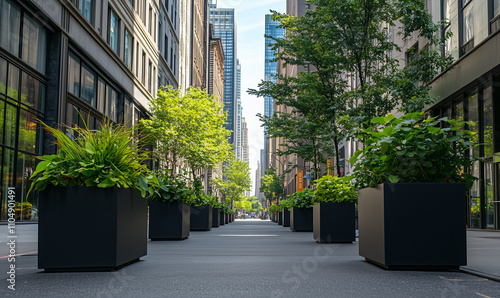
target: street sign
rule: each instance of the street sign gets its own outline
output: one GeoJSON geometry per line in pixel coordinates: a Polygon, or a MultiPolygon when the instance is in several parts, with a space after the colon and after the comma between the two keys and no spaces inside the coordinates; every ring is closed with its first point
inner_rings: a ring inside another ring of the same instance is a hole
{"type": "Polygon", "coordinates": [[[302,191],[304,190],[303,179],[303,172],[302,170],[298,170],[297,173],[297,192],[302,191]]]}
{"type": "Polygon", "coordinates": [[[306,180],[311,180],[311,172],[307,171],[309,172],[306,172],[306,180]]]}

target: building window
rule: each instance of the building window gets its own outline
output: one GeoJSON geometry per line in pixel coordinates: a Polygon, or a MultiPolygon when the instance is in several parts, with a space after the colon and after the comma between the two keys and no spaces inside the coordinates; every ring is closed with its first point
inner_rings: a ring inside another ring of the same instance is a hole
{"type": "Polygon", "coordinates": [[[128,0],[128,1],[133,8],[134,6],[134,0],[128,0]]]}
{"type": "Polygon", "coordinates": [[[79,4],[78,7],[83,16],[91,23],[92,23],[92,0],[79,0],[79,4]]]}
{"type": "Polygon", "coordinates": [[[500,0],[494,0],[493,3],[493,16],[495,17],[499,15],[500,15],[500,0]]]}
{"type": "Polygon", "coordinates": [[[106,83],[100,78],[99,77],[98,83],[98,85],[97,108],[100,113],[105,114],[106,92],[106,83]]]}
{"type": "Polygon", "coordinates": [[[156,35],[157,37],[156,32],[157,16],[158,15],[154,14],[154,21],[153,25],[154,23],[153,33],[154,41],[157,42],[156,35]]]}
{"type": "Polygon", "coordinates": [[[81,95],[79,93],[80,89],[80,60],[77,58],[71,53],[70,52],[68,59],[68,74],[67,91],[78,97],[81,95]]]}
{"type": "Polygon", "coordinates": [[[164,45],[164,57],[166,61],[167,65],[168,63],[168,37],[169,36],[165,35],[164,42],[165,42],[164,45]]]}
{"type": "Polygon", "coordinates": [[[20,34],[21,12],[19,8],[9,1],[5,0],[0,0],[0,26],[1,24],[0,46],[2,47],[14,55],[19,57],[19,40],[20,34]]]}
{"type": "Polygon", "coordinates": [[[23,32],[22,55],[22,59],[26,62],[32,67],[42,73],[45,73],[46,51],[46,33],[44,29],[35,21],[29,17],[25,15],[23,23],[23,32]]]}
{"type": "Polygon", "coordinates": [[[119,41],[118,43],[119,29],[119,20],[114,11],[110,8],[109,11],[110,11],[109,16],[109,44],[115,53],[119,54],[118,49],[119,41]]]}
{"type": "Polygon", "coordinates": [[[81,89],[80,98],[85,102],[94,108],[96,107],[96,75],[84,64],[82,64],[82,72],[81,89]]]}
{"type": "Polygon", "coordinates": [[[111,121],[115,122],[117,121],[116,112],[116,108],[118,101],[118,95],[117,91],[113,88],[111,86],[107,85],[107,98],[106,115],[111,121]]]}
{"type": "Polygon", "coordinates": [[[146,82],[146,56],[144,50],[142,53],[142,65],[141,69],[142,69],[141,77],[141,81],[144,86],[146,82]]]}
{"type": "Polygon", "coordinates": [[[149,90],[151,94],[152,92],[152,64],[151,60],[149,60],[148,67],[148,90],[149,90]]]}
{"type": "Polygon", "coordinates": [[[128,68],[132,70],[132,66],[133,48],[133,38],[127,29],[125,29],[125,46],[124,44],[125,50],[124,56],[125,64],[126,64],[128,68]]]}
{"type": "Polygon", "coordinates": [[[136,46],[136,69],[135,73],[136,77],[139,77],[139,44],[137,41],[136,46]]]}
{"type": "Polygon", "coordinates": [[[149,11],[148,26],[148,30],[150,35],[152,35],[152,25],[153,17],[152,8],[153,7],[149,6],[149,11]]]}

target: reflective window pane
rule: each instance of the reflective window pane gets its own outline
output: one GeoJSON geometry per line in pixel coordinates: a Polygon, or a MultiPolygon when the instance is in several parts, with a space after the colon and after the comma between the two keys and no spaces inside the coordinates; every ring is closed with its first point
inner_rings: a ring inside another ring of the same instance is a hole
{"type": "MultiPolygon", "coordinates": [[[[472,95],[467,98],[468,108],[468,121],[470,122],[469,129],[471,131],[476,133],[474,137],[473,138],[473,142],[477,144],[479,143],[479,115],[478,102],[478,98],[477,94],[473,94],[475,95],[472,95]]],[[[473,152],[473,156],[475,157],[479,157],[479,147],[475,147],[471,149],[473,152]]]]}
{"type": "Polygon", "coordinates": [[[8,146],[15,147],[16,135],[17,112],[17,108],[9,104],[6,105],[5,118],[5,125],[4,140],[4,144],[8,146]]]}
{"type": "MultiPolygon", "coordinates": [[[[3,159],[2,164],[3,168],[2,189],[1,193],[2,195],[1,202],[3,206],[6,206],[8,201],[8,187],[14,187],[14,151],[5,148],[3,151],[3,159]]],[[[8,219],[7,214],[7,208],[2,208],[2,212],[0,220],[5,221],[8,219]]]]}
{"type": "Polygon", "coordinates": [[[38,131],[37,126],[37,117],[33,114],[28,112],[21,109],[20,113],[19,124],[19,139],[18,148],[24,151],[34,153],[36,152],[37,132],[38,131]]]}
{"type": "Polygon", "coordinates": [[[78,97],[79,97],[80,81],[80,64],[79,60],[70,53],[68,61],[68,79],[67,90],[74,95],[78,97]]]}
{"type": "Polygon", "coordinates": [[[40,83],[40,82],[29,75],[23,72],[22,75],[21,98],[21,102],[26,105],[32,108],[43,112],[43,106],[44,100],[45,88],[44,84],[40,83]]]}
{"type": "Polygon", "coordinates": [[[0,46],[2,47],[14,55],[19,57],[20,26],[21,20],[21,13],[20,9],[16,6],[9,0],[0,0],[0,28],[1,32],[0,37],[0,46]]]}
{"type": "Polygon", "coordinates": [[[0,94],[5,94],[7,89],[6,87],[7,75],[7,61],[1,58],[0,59],[0,94]]]}
{"type": "Polygon", "coordinates": [[[131,70],[132,66],[132,58],[133,52],[132,54],[133,43],[133,39],[128,30],[125,30],[125,50],[124,61],[128,68],[129,67],[131,70]]]}
{"type": "Polygon", "coordinates": [[[473,5],[469,5],[464,9],[463,14],[463,43],[465,44],[474,38],[474,20],[473,9],[473,5]]]}
{"type": "Polygon", "coordinates": [[[96,77],[94,73],[84,64],[82,64],[82,71],[81,94],[80,98],[93,107],[97,106],[96,105],[96,77]]]}
{"type": "Polygon", "coordinates": [[[92,22],[92,0],[79,0],[79,7],[78,7],[83,16],[90,22],[92,22]]]}
{"type": "Polygon", "coordinates": [[[119,30],[118,25],[119,21],[116,15],[113,10],[110,10],[109,35],[109,43],[112,49],[117,53],[118,53],[118,38],[119,30]]]}
{"type": "MultiPolygon", "coordinates": [[[[4,131],[3,129],[5,121],[5,107],[6,103],[2,100],[0,100],[0,144],[3,144],[4,140],[3,142],[4,131]]],[[[1,159],[1,154],[0,156],[0,161],[1,159]]]]}
{"type": "Polygon", "coordinates": [[[100,113],[105,114],[105,110],[106,94],[106,85],[104,81],[100,78],[99,77],[98,84],[98,93],[97,108],[100,113]]]}
{"type": "Polygon", "coordinates": [[[35,156],[27,154],[22,153],[18,153],[16,176],[16,220],[25,221],[30,221],[37,220],[38,216],[38,210],[36,201],[34,196],[34,192],[30,193],[30,197],[26,199],[26,195],[32,182],[29,178],[32,174],[36,167],[36,163],[35,156]]]}
{"type": "Polygon", "coordinates": [[[118,94],[117,93],[113,88],[108,85],[107,87],[108,103],[107,101],[106,115],[111,121],[116,122],[116,105],[118,101],[117,98],[118,94]]]}
{"type": "Polygon", "coordinates": [[[46,49],[46,35],[45,31],[41,25],[38,22],[26,16],[25,15],[23,23],[23,34],[22,55],[22,59],[26,62],[31,66],[42,73],[45,73],[46,49]]]}
{"type": "Polygon", "coordinates": [[[494,11],[494,15],[495,17],[499,15],[500,13],[500,0],[495,0],[493,1],[494,5],[493,4],[494,11]]]}
{"type": "Polygon", "coordinates": [[[18,100],[19,80],[19,78],[20,70],[16,67],[11,64],[9,66],[7,82],[7,95],[12,98],[16,100],[18,100]]]}
{"type": "Polygon", "coordinates": [[[483,95],[483,117],[484,121],[483,125],[484,133],[483,139],[484,147],[484,158],[493,157],[493,116],[492,93],[492,87],[489,87],[484,90],[483,95]]]}

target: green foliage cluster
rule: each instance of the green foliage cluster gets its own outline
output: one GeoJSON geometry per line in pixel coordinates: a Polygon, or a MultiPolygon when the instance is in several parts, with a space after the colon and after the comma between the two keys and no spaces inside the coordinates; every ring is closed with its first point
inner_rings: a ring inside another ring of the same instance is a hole
{"type": "Polygon", "coordinates": [[[264,193],[266,199],[271,201],[275,201],[281,197],[285,189],[284,184],[284,175],[277,175],[277,170],[274,166],[266,169],[266,174],[262,178],[262,185],[259,190],[264,193]]]}
{"type": "Polygon", "coordinates": [[[272,215],[276,214],[277,212],[278,214],[278,206],[275,204],[271,204],[271,207],[270,205],[268,213],[272,215]]]}
{"type": "Polygon", "coordinates": [[[474,159],[470,157],[471,147],[475,145],[471,141],[475,133],[463,129],[467,122],[434,117],[428,118],[425,113],[410,113],[397,118],[391,114],[385,117],[378,117],[371,120],[368,128],[359,131],[358,138],[364,140],[364,148],[357,151],[349,161],[355,163],[354,176],[359,187],[372,187],[380,183],[415,182],[465,182],[467,189],[471,187],[475,177],[463,170],[470,167],[474,159]]]}
{"type": "Polygon", "coordinates": [[[292,207],[292,202],[289,200],[280,200],[280,206],[282,210],[290,210],[293,206],[292,207]]]}
{"type": "Polygon", "coordinates": [[[140,189],[144,197],[147,186],[147,180],[144,175],[149,172],[144,163],[148,156],[140,149],[139,142],[133,140],[134,128],[127,128],[123,126],[114,126],[107,121],[97,130],[91,130],[87,127],[66,127],[66,133],[42,123],[45,129],[55,137],[58,150],[55,155],[45,155],[39,158],[41,160],[32,176],[33,181],[30,191],[35,187],[40,191],[44,190],[48,185],[61,186],[84,186],[106,188],[117,186],[126,188],[130,187],[140,189]],[[76,137],[71,139],[68,135],[76,137]]]}
{"type": "Polygon", "coordinates": [[[299,72],[296,76],[278,75],[274,81],[262,81],[256,90],[249,89],[248,93],[263,97],[272,97],[278,105],[287,106],[270,116],[258,115],[270,137],[279,139],[277,155],[296,155],[311,163],[312,176],[318,179],[321,164],[326,164],[326,157],[336,157],[336,169],[340,173],[339,146],[342,139],[351,137],[355,129],[370,119],[382,116],[396,109],[406,112],[419,111],[435,100],[429,94],[429,83],[441,69],[451,65],[451,56],[442,56],[441,49],[445,42],[440,32],[441,23],[435,24],[425,6],[425,0],[309,0],[315,8],[306,11],[304,16],[296,17],[276,12],[272,16],[287,33],[285,38],[268,37],[274,40],[272,46],[281,67],[296,66],[299,72]],[[394,34],[399,34],[405,42],[410,38],[427,41],[424,46],[405,52],[393,40],[394,34]],[[400,59],[408,53],[408,58],[405,65],[400,65],[400,59]]]}
{"type": "Polygon", "coordinates": [[[175,174],[177,169],[182,167],[183,163],[187,163],[194,174],[196,170],[207,168],[217,168],[219,163],[231,159],[231,146],[228,142],[230,131],[223,128],[228,113],[223,113],[223,107],[210,95],[198,88],[189,87],[183,96],[180,90],[169,86],[164,86],[158,90],[158,96],[151,100],[151,111],[152,115],[150,119],[141,119],[142,130],[148,137],[149,142],[156,148],[154,152],[156,158],[170,170],[171,175],[175,174]]]}
{"type": "Polygon", "coordinates": [[[357,198],[357,192],[354,185],[351,182],[351,177],[347,176],[343,177],[335,177],[330,175],[326,175],[321,178],[316,180],[315,179],[314,202],[317,203],[323,203],[332,202],[336,203],[347,202],[356,202],[357,198]]]}
{"type": "Polygon", "coordinates": [[[188,186],[186,179],[179,177],[174,178],[167,175],[158,174],[154,175],[148,176],[149,184],[148,197],[147,195],[148,200],[153,201],[159,201],[170,202],[179,201],[187,203],[191,202],[196,198],[196,194],[194,189],[188,186]]]}
{"type": "Polygon", "coordinates": [[[311,208],[313,205],[315,200],[314,195],[314,191],[309,189],[305,189],[302,191],[294,193],[290,198],[291,206],[291,207],[306,208],[311,208]]]}
{"type": "Polygon", "coordinates": [[[212,179],[213,187],[225,196],[226,201],[232,202],[233,201],[239,201],[245,199],[244,192],[250,190],[251,185],[250,170],[248,163],[240,160],[232,160],[225,168],[224,174],[225,178],[220,178],[212,179]]]}

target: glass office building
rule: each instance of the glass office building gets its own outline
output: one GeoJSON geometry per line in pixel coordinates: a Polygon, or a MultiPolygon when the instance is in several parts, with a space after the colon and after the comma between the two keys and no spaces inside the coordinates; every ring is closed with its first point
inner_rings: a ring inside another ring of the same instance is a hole
{"type": "MultiPolygon", "coordinates": [[[[273,61],[275,52],[272,50],[273,38],[265,37],[265,80],[268,81],[276,82],[275,76],[277,73],[277,62],[273,61]]],[[[267,36],[271,36],[275,38],[284,38],[284,31],[282,28],[278,28],[279,22],[272,20],[271,15],[267,14],[265,17],[265,35],[267,36]]],[[[273,98],[266,96],[264,99],[264,116],[271,116],[273,113],[273,98]]],[[[267,130],[264,126],[264,152],[269,152],[267,141],[267,130]]],[[[265,161],[261,160],[261,165],[265,170],[269,165],[265,161]]]]}
{"type": "Polygon", "coordinates": [[[226,128],[232,131],[228,142],[231,143],[236,151],[236,142],[237,120],[238,109],[237,105],[236,82],[237,77],[236,72],[236,21],[234,8],[218,8],[216,4],[211,0],[210,3],[210,24],[213,24],[214,28],[214,37],[221,39],[223,45],[224,55],[224,101],[224,111],[228,112],[226,128]]]}

